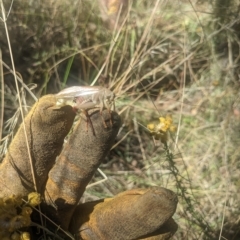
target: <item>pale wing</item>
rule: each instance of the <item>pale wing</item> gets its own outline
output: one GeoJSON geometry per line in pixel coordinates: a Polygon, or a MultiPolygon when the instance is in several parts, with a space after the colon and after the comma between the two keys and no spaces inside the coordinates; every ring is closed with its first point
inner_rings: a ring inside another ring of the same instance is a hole
{"type": "Polygon", "coordinates": [[[57,94],[56,95],[57,98],[72,98],[82,96],[90,95],[94,94],[98,92],[102,89],[102,87],[92,86],[75,86],[71,87],[64,89],[57,94]]]}

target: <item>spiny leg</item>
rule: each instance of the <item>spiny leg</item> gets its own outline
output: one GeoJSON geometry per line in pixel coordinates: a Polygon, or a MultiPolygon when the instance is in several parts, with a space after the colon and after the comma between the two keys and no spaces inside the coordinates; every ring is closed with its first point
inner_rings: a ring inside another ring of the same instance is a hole
{"type": "MultiPolygon", "coordinates": [[[[109,108],[108,111],[110,118],[110,122],[111,128],[113,125],[112,120],[112,116],[111,111],[109,108]]],[[[102,117],[102,112],[100,109],[100,113],[103,123],[104,127],[107,128],[106,122],[103,116],[102,117]]]]}
{"type": "Polygon", "coordinates": [[[104,118],[103,117],[102,112],[104,107],[104,103],[102,100],[100,103],[100,114],[103,122],[104,128],[107,128],[107,126],[104,118]]]}
{"type": "Polygon", "coordinates": [[[94,136],[96,136],[94,128],[91,120],[87,110],[83,110],[83,112],[85,115],[87,119],[87,132],[88,130],[88,123],[89,123],[92,130],[94,136]]]}
{"type": "Polygon", "coordinates": [[[111,128],[113,125],[112,116],[111,112],[112,113],[111,107],[112,109],[113,107],[113,111],[115,111],[115,102],[113,101],[108,104],[108,109],[107,107],[109,114],[110,118],[110,122],[111,128]]]}
{"type": "MultiPolygon", "coordinates": [[[[100,113],[103,123],[104,127],[107,128],[106,122],[102,115],[102,112],[104,107],[104,103],[102,102],[100,105],[100,113]]],[[[109,105],[105,106],[107,108],[110,118],[110,122],[111,128],[113,126],[112,119],[111,109],[109,105]]]]}
{"type": "Polygon", "coordinates": [[[102,111],[100,109],[100,114],[103,122],[104,128],[107,128],[107,126],[104,118],[102,114],[102,111]]]}
{"type": "Polygon", "coordinates": [[[109,108],[108,110],[110,118],[110,122],[111,128],[113,126],[112,119],[111,109],[109,108]]]}
{"type": "Polygon", "coordinates": [[[112,102],[109,104],[108,103],[108,107],[107,107],[110,119],[110,123],[111,127],[113,126],[112,117],[112,113],[111,115],[112,111],[111,109],[113,106],[113,111],[115,111],[115,102],[114,101],[112,102]]]}

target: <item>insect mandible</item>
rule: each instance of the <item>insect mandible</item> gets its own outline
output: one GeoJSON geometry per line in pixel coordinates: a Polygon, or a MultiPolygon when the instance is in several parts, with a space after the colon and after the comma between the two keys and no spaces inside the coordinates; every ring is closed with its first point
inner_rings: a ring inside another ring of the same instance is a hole
{"type": "MultiPolygon", "coordinates": [[[[89,123],[90,123],[94,136],[95,132],[92,123],[88,114],[88,110],[97,107],[101,108],[100,109],[100,113],[101,115],[104,108],[108,109],[110,115],[112,109],[115,110],[115,104],[114,100],[115,98],[115,94],[107,88],[99,86],[75,86],[64,89],[57,94],[55,95],[57,99],[57,101],[56,105],[60,107],[65,105],[68,104],[73,105],[74,110],[82,110],[86,116],[89,123]]],[[[107,127],[107,126],[104,120],[103,122],[105,127],[107,127]]]]}

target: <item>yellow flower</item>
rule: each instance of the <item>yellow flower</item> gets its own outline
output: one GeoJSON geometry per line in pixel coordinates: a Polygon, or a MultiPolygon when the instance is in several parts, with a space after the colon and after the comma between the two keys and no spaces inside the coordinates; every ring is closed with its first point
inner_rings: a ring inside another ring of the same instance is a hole
{"type": "Polygon", "coordinates": [[[147,128],[154,137],[156,140],[160,140],[164,143],[167,142],[168,138],[168,133],[169,131],[172,132],[176,131],[176,127],[172,124],[173,121],[171,116],[169,115],[165,116],[167,117],[159,117],[159,123],[156,124],[152,123],[151,123],[147,125],[147,128]]]}
{"type": "Polygon", "coordinates": [[[30,240],[30,234],[28,232],[25,232],[21,233],[21,237],[20,235],[21,239],[22,240],[30,240]]]}
{"type": "Polygon", "coordinates": [[[155,126],[152,122],[151,124],[148,124],[147,127],[150,132],[154,132],[155,130],[155,126]]]}
{"type": "Polygon", "coordinates": [[[11,235],[11,240],[21,240],[20,235],[19,233],[15,232],[11,235]]]}
{"type": "Polygon", "coordinates": [[[28,196],[28,204],[33,207],[34,207],[40,204],[41,202],[41,198],[40,194],[36,192],[31,192],[33,193],[29,193],[28,196]]]}
{"type": "Polygon", "coordinates": [[[26,216],[27,217],[31,215],[32,211],[33,210],[29,207],[23,207],[21,213],[22,216],[26,216]]]}
{"type": "Polygon", "coordinates": [[[120,4],[120,0],[110,0],[108,6],[108,15],[116,14],[119,8],[120,4]]]}

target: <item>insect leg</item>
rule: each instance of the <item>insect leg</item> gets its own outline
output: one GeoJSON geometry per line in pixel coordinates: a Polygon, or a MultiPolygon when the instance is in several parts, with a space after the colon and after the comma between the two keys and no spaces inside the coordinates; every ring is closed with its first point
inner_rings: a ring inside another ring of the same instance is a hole
{"type": "Polygon", "coordinates": [[[103,122],[104,128],[108,128],[107,127],[105,120],[102,115],[102,113],[104,106],[104,101],[102,98],[100,101],[100,114],[103,122]]]}
{"type": "Polygon", "coordinates": [[[112,112],[111,108],[113,107],[113,111],[115,111],[115,109],[114,100],[113,102],[109,102],[105,103],[106,107],[108,110],[108,111],[110,118],[110,124],[112,128],[113,123],[112,122],[112,116],[111,112],[112,112]]]}
{"type": "Polygon", "coordinates": [[[110,107],[109,106],[108,110],[110,118],[110,124],[112,128],[113,125],[112,120],[112,116],[110,107]]]}
{"type": "Polygon", "coordinates": [[[107,127],[105,120],[102,115],[102,112],[100,110],[100,114],[103,122],[104,128],[108,128],[107,127]]]}
{"type": "Polygon", "coordinates": [[[83,112],[85,115],[87,119],[87,131],[88,129],[88,123],[89,123],[92,130],[94,136],[96,136],[94,128],[91,120],[87,110],[83,110],[83,112]]]}

